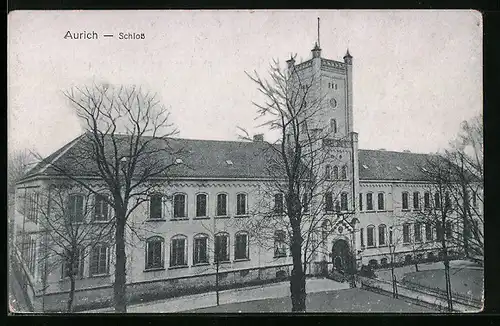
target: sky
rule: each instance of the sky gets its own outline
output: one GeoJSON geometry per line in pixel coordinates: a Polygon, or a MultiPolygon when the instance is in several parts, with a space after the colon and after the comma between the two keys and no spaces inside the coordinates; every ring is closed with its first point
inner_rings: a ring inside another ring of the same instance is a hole
{"type": "Polygon", "coordinates": [[[138,85],[157,94],[164,105],[170,110],[172,121],[180,131],[178,137],[195,139],[238,140],[240,126],[252,133],[264,133],[267,140],[272,135],[260,127],[252,101],[260,97],[256,86],[244,73],[255,71],[264,76],[274,58],[283,63],[295,53],[298,62],[308,60],[317,37],[317,17],[321,18],[320,39],[323,57],[341,62],[347,48],[353,57],[353,90],[354,130],[359,133],[359,148],[366,149],[408,150],[419,153],[435,152],[446,147],[458,132],[460,123],[482,112],[482,18],[480,13],[468,10],[412,11],[318,11],[314,10],[286,11],[177,11],[13,11],[8,16],[8,151],[30,149],[46,156],[81,134],[82,130],[74,111],[61,93],[72,87],[100,83],[138,85]],[[68,31],[77,33],[96,31],[98,39],[71,40],[63,38],[68,31]],[[145,39],[118,40],[119,32],[144,33],[145,39]],[[102,34],[113,34],[114,38],[105,38],[102,34]]]}

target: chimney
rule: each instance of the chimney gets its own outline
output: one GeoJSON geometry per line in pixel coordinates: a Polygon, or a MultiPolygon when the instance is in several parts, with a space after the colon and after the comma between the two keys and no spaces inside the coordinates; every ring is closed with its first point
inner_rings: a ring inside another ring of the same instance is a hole
{"type": "Polygon", "coordinates": [[[253,141],[256,142],[263,142],[264,140],[264,134],[255,134],[253,137],[253,141]]]}

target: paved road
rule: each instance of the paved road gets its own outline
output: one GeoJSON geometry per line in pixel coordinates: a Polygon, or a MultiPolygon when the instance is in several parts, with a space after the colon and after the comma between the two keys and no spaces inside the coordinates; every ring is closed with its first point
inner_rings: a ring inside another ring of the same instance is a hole
{"type": "MultiPolygon", "coordinates": [[[[335,291],[330,291],[307,294],[306,305],[308,312],[340,312],[345,313],[352,312],[375,313],[383,312],[386,313],[437,313],[430,309],[358,288],[335,291]]],[[[228,304],[219,306],[192,310],[185,312],[192,313],[258,313],[281,312],[291,312],[291,301],[289,297],[268,299],[228,304]]]]}
{"type": "MultiPolygon", "coordinates": [[[[186,296],[133,305],[127,306],[127,311],[131,313],[162,313],[179,312],[189,310],[216,306],[216,292],[209,292],[207,293],[186,296]]],[[[273,284],[221,291],[220,294],[220,304],[228,304],[242,302],[246,302],[258,299],[270,299],[290,297],[289,282],[281,282],[273,284]]],[[[306,288],[307,293],[313,293],[326,291],[349,289],[348,283],[339,283],[328,279],[318,278],[307,279],[306,288]]],[[[91,313],[98,312],[113,312],[112,308],[101,309],[88,311],[83,312],[91,313]]]]}

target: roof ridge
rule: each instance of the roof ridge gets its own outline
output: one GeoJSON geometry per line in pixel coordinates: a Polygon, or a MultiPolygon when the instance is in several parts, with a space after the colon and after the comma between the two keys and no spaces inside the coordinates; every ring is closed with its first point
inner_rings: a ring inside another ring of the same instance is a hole
{"type": "Polygon", "coordinates": [[[365,151],[382,152],[390,152],[394,153],[409,154],[426,155],[436,155],[433,153],[426,153],[408,152],[392,150],[388,150],[372,149],[358,149],[361,151],[365,151]]]}

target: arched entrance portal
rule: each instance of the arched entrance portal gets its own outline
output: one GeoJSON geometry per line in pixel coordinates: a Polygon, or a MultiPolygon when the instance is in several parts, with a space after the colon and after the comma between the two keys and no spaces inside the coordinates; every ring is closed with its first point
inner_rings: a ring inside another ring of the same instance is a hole
{"type": "Polygon", "coordinates": [[[352,262],[352,255],[350,251],[349,246],[347,240],[339,239],[334,242],[332,249],[332,257],[333,269],[338,272],[342,274],[346,274],[351,272],[353,260],[352,262]]]}

